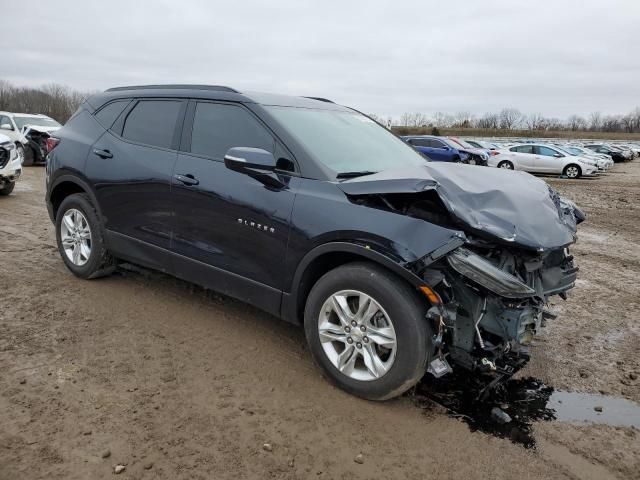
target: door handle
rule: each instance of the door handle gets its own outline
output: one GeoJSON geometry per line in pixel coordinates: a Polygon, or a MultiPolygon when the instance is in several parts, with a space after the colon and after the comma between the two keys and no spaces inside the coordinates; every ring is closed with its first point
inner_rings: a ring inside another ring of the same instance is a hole
{"type": "Polygon", "coordinates": [[[185,185],[190,186],[198,185],[199,184],[199,180],[195,179],[193,175],[189,174],[176,174],[175,173],[174,178],[185,185]]]}
{"type": "Polygon", "coordinates": [[[93,153],[98,156],[104,159],[113,157],[113,155],[109,150],[93,149],[93,153]]]}

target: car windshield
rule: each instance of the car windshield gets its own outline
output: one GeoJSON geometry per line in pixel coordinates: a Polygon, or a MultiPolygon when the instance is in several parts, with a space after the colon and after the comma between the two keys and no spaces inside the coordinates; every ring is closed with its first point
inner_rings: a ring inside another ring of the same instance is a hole
{"type": "Polygon", "coordinates": [[[573,155],[574,155],[578,156],[586,153],[585,151],[577,147],[568,147],[567,150],[573,155]]]}
{"type": "Polygon", "coordinates": [[[355,112],[328,110],[319,110],[293,107],[270,106],[266,108],[287,130],[293,137],[306,147],[312,157],[340,175],[355,172],[372,173],[395,168],[424,165],[426,161],[424,157],[383,127],[361,114],[355,112]]]}
{"type": "Polygon", "coordinates": [[[567,149],[564,148],[556,145],[555,145],[552,147],[567,155],[572,156],[579,156],[579,154],[573,153],[567,149]]]}
{"type": "Polygon", "coordinates": [[[451,141],[458,144],[459,145],[455,147],[461,146],[464,148],[477,148],[472,145],[461,139],[457,138],[450,138],[451,141]]]}
{"type": "Polygon", "coordinates": [[[61,126],[59,123],[52,119],[47,117],[42,117],[20,116],[14,115],[13,118],[16,124],[17,128],[21,130],[24,126],[29,125],[35,126],[50,127],[57,127],[61,126]]]}

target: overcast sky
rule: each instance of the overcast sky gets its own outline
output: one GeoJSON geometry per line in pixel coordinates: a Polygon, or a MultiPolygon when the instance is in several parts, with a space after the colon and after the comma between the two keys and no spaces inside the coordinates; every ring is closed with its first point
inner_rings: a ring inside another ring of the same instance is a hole
{"type": "Polygon", "coordinates": [[[34,86],[54,82],[85,90],[103,89],[119,85],[153,83],[202,83],[228,85],[240,90],[255,90],[298,95],[323,96],[370,113],[397,116],[406,111],[427,113],[468,111],[477,115],[507,106],[548,116],[565,117],[573,113],[626,113],[640,104],[640,0],[575,1],[553,0],[411,1],[286,0],[219,2],[201,0],[148,1],[31,0],[27,8],[22,1],[3,1],[3,44],[0,77],[18,85],[34,86]]]}

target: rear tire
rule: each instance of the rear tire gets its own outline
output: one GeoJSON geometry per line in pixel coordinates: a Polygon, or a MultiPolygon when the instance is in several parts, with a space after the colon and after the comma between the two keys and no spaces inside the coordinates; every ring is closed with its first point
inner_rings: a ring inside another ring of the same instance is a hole
{"type": "Polygon", "coordinates": [[[104,230],[95,208],[86,194],[74,194],[65,198],[58,209],[56,217],[56,236],[59,252],[67,268],[75,275],[81,278],[90,279],[108,275],[115,270],[115,261],[106,249],[104,241],[104,230]],[[75,256],[76,248],[79,253],[75,256]]]}
{"type": "Polygon", "coordinates": [[[6,184],[5,182],[4,187],[0,188],[0,196],[7,196],[11,194],[14,189],[15,185],[15,181],[7,183],[6,184]]]}
{"type": "Polygon", "coordinates": [[[341,266],[327,273],[316,282],[307,299],[304,317],[305,334],[314,360],[324,374],[330,381],[349,393],[366,399],[381,401],[400,395],[413,386],[422,378],[433,353],[432,338],[432,329],[425,317],[429,305],[405,282],[374,263],[357,262],[341,266]],[[347,322],[342,322],[333,306],[337,304],[348,306],[347,322]],[[348,360],[341,364],[341,356],[346,353],[352,361],[348,360]]]}
{"type": "Polygon", "coordinates": [[[506,161],[502,161],[496,166],[499,168],[505,169],[514,170],[514,166],[512,162],[508,161],[504,160],[506,161]]]}
{"type": "Polygon", "coordinates": [[[578,165],[573,164],[569,164],[571,165],[568,165],[564,168],[563,173],[566,177],[573,179],[579,178],[582,174],[581,169],[578,165]]]}

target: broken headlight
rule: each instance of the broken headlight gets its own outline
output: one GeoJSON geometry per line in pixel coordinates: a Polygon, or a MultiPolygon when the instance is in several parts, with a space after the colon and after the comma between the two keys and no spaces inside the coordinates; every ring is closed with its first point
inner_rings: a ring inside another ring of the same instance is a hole
{"type": "Polygon", "coordinates": [[[530,297],[536,294],[536,291],[520,281],[518,278],[498,268],[482,257],[464,248],[459,248],[447,256],[449,263],[454,270],[460,274],[472,280],[498,295],[508,298],[521,298],[530,297]]]}

